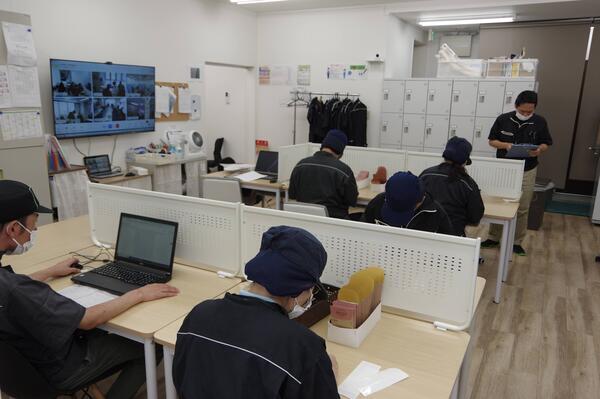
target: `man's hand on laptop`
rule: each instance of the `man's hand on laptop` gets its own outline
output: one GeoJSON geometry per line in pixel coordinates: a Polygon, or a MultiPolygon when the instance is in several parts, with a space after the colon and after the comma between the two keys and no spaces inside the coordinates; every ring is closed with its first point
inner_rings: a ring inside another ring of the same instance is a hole
{"type": "Polygon", "coordinates": [[[180,292],[177,288],[167,284],[150,284],[136,290],[141,296],[142,302],[146,302],[155,300],[167,297],[171,297],[175,296],[180,292]]]}
{"type": "Polygon", "coordinates": [[[57,278],[79,273],[82,271],[78,268],[73,266],[79,264],[79,260],[75,258],[69,258],[43,270],[37,272],[30,275],[31,278],[38,281],[46,281],[52,278],[57,278]]]}

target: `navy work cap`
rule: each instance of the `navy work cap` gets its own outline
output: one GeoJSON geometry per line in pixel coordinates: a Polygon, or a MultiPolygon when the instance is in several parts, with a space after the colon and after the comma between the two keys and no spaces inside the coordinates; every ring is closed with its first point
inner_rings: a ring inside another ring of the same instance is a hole
{"type": "Polygon", "coordinates": [[[381,211],[385,223],[392,226],[399,227],[405,227],[410,221],[414,215],[416,204],[420,202],[423,198],[424,193],[419,178],[410,172],[397,172],[387,181],[385,189],[385,201],[381,211]]]}
{"type": "Polygon", "coordinates": [[[448,160],[460,165],[464,165],[465,164],[470,165],[472,162],[470,156],[472,150],[472,146],[467,139],[455,136],[448,141],[446,145],[445,150],[442,155],[444,159],[448,160]]]}
{"type": "Polygon", "coordinates": [[[321,147],[327,147],[333,150],[337,154],[341,156],[343,153],[346,146],[348,142],[347,135],[341,130],[334,129],[329,131],[324,139],[323,139],[321,147]]]}
{"type": "Polygon", "coordinates": [[[248,279],[265,287],[270,294],[283,297],[294,297],[316,285],[321,286],[319,279],[325,267],[327,260],[327,254],[323,246],[316,237],[307,231],[299,228],[284,226],[277,226],[271,228],[263,234],[260,251],[255,257],[246,264],[245,271],[248,279]]]}
{"type": "Polygon", "coordinates": [[[40,204],[32,189],[27,185],[17,181],[9,180],[0,180],[0,223],[4,223],[19,219],[34,213],[52,213],[52,210],[40,204]]]}

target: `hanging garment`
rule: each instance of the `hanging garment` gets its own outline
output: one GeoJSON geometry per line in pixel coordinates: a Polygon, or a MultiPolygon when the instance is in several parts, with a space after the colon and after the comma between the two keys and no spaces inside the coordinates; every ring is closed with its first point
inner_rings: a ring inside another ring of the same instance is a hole
{"type": "Polygon", "coordinates": [[[349,141],[349,145],[365,147],[367,146],[367,106],[358,99],[353,104],[351,111],[349,113],[349,128],[347,132],[349,141]]]}
{"type": "Polygon", "coordinates": [[[308,121],[310,125],[309,132],[309,141],[315,143],[320,143],[324,138],[328,130],[328,121],[325,115],[325,104],[318,98],[316,97],[312,99],[309,105],[307,116],[308,121]]]}

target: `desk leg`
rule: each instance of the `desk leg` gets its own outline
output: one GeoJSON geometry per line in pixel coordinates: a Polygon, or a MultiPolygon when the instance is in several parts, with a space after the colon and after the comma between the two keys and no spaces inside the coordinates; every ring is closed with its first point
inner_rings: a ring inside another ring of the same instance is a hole
{"type": "Polygon", "coordinates": [[[509,269],[509,261],[512,261],[513,257],[513,249],[515,237],[516,229],[516,217],[509,221],[509,239],[505,261],[506,263],[503,276],[503,283],[507,280],[509,269]]]}
{"type": "MultiPolygon", "coordinates": [[[[459,375],[456,380],[452,390],[451,392],[450,399],[459,399],[459,395],[458,390],[459,392],[459,387],[460,383],[459,383],[461,376],[459,375]]],[[[460,374],[460,371],[459,372],[460,374]]]]}
{"type": "Polygon", "coordinates": [[[504,273],[504,269],[506,268],[507,258],[507,248],[509,244],[509,236],[510,222],[505,221],[501,224],[503,225],[500,251],[497,277],[495,299],[494,297],[494,302],[498,304],[500,301],[502,285],[504,273]]]}
{"type": "Polygon", "coordinates": [[[277,190],[275,193],[275,197],[276,205],[275,203],[276,208],[274,209],[280,210],[282,209],[281,204],[281,190],[277,190]]]}
{"type": "Polygon", "coordinates": [[[155,344],[152,338],[145,338],[144,341],[145,361],[146,373],[146,383],[147,395],[148,399],[157,399],[158,397],[157,381],[156,360],[155,344]]]}
{"type": "Polygon", "coordinates": [[[172,371],[173,359],[174,355],[173,351],[165,346],[163,346],[163,350],[164,356],[163,356],[165,379],[166,399],[177,399],[177,395],[172,376],[172,371]]]}
{"type": "Polygon", "coordinates": [[[288,203],[289,201],[289,190],[285,190],[285,203],[288,203]]]}

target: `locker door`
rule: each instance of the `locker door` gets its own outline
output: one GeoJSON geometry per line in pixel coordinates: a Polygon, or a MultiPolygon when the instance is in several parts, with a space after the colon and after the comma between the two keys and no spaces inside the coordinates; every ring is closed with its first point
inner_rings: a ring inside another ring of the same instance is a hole
{"type": "Polygon", "coordinates": [[[491,128],[495,122],[496,118],[491,118],[483,117],[481,118],[476,118],[475,123],[474,136],[472,144],[473,144],[473,151],[476,152],[495,153],[496,151],[491,145],[490,147],[488,138],[491,128]]]}
{"type": "Polygon", "coordinates": [[[425,115],[418,115],[404,114],[403,122],[402,126],[402,146],[418,147],[422,148],[423,144],[425,127],[425,115]]]}
{"type": "Polygon", "coordinates": [[[404,113],[413,114],[426,114],[428,80],[407,80],[405,84],[404,109],[404,113]]]}
{"type": "Polygon", "coordinates": [[[535,89],[535,81],[510,81],[506,83],[506,88],[504,100],[503,113],[511,112],[514,111],[514,103],[517,97],[522,91],[531,90],[535,89]]]}
{"type": "Polygon", "coordinates": [[[449,115],[451,106],[452,80],[431,80],[428,84],[427,107],[427,115],[449,115]]]}
{"type": "Polygon", "coordinates": [[[453,86],[452,97],[451,114],[458,116],[475,116],[476,112],[479,81],[455,81],[453,86]]]}
{"type": "Polygon", "coordinates": [[[443,149],[448,139],[450,118],[448,116],[436,115],[428,115],[426,119],[424,142],[424,147],[443,149]]]}
{"type": "Polygon", "coordinates": [[[405,90],[405,81],[384,81],[383,89],[382,113],[403,113],[404,100],[405,90]]]}
{"type": "Polygon", "coordinates": [[[400,146],[402,141],[402,121],[403,119],[401,114],[382,114],[381,117],[380,144],[400,146]]]}
{"type": "Polygon", "coordinates": [[[453,116],[450,121],[449,138],[456,136],[461,137],[466,139],[470,142],[473,143],[473,135],[475,122],[475,118],[471,117],[461,116],[453,116]]]}
{"type": "Polygon", "coordinates": [[[497,117],[502,113],[503,107],[505,88],[506,82],[502,81],[479,81],[476,116],[481,117],[497,117]]]}

